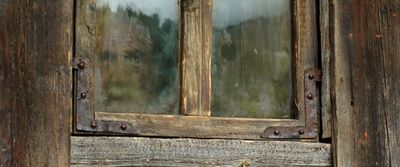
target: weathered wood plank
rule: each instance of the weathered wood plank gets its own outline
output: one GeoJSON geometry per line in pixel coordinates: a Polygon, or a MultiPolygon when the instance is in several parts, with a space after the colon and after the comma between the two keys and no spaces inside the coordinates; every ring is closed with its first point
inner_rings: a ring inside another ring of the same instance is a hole
{"type": "Polygon", "coordinates": [[[334,126],[335,162],[337,166],[400,166],[400,143],[398,139],[400,135],[400,115],[399,111],[400,81],[400,56],[399,42],[400,38],[400,20],[398,15],[400,11],[400,0],[379,0],[359,0],[345,1],[333,0],[334,12],[334,43],[335,47],[334,66],[334,79],[332,83],[335,87],[333,92],[334,102],[334,126]]]}
{"type": "Polygon", "coordinates": [[[318,57],[317,22],[317,6],[315,1],[308,1],[296,0],[294,7],[295,33],[294,56],[295,76],[294,91],[296,107],[300,112],[296,113],[299,120],[304,121],[305,119],[305,114],[304,110],[305,106],[304,91],[304,74],[305,70],[312,68],[317,68],[318,61],[318,57]]]}
{"type": "Polygon", "coordinates": [[[344,48],[348,43],[341,42],[343,38],[347,38],[348,33],[347,36],[342,29],[346,27],[335,26],[343,21],[340,17],[344,11],[349,9],[342,9],[336,6],[341,5],[334,1],[330,10],[334,10],[333,19],[334,25],[330,25],[334,30],[334,37],[330,40],[333,40],[334,46],[334,56],[331,57],[332,68],[333,74],[331,78],[332,87],[331,91],[332,99],[332,105],[333,135],[333,152],[334,162],[335,166],[343,166],[350,167],[352,162],[353,157],[352,150],[354,147],[354,141],[347,137],[355,135],[354,134],[352,126],[353,117],[352,112],[353,112],[351,104],[352,99],[351,92],[350,74],[349,59],[349,55],[344,48]]]}
{"type": "MultiPolygon", "coordinates": [[[[382,32],[382,39],[383,53],[379,59],[382,61],[383,65],[382,70],[383,74],[379,76],[375,76],[382,82],[377,81],[375,85],[383,87],[383,96],[384,102],[380,105],[384,105],[383,122],[386,125],[386,129],[387,137],[385,137],[388,143],[385,149],[388,149],[390,165],[395,166],[400,166],[400,139],[399,141],[400,133],[400,69],[400,20],[400,0],[387,0],[380,10],[379,16],[380,24],[381,24],[379,28],[382,32]]],[[[379,40],[379,33],[377,37],[379,40]]],[[[369,135],[373,135],[370,132],[369,135]]]]}
{"type": "Polygon", "coordinates": [[[212,50],[211,41],[212,41],[211,36],[211,0],[190,0],[188,1],[183,1],[182,10],[183,15],[182,24],[183,33],[181,45],[182,51],[182,96],[181,109],[183,114],[195,116],[211,116],[211,48],[212,50]]]}
{"type": "Polygon", "coordinates": [[[11,79],[12,81],[13,76],[10,72],[13,68],[11,65],[12,60],[7,56],[2,56],[11,51],[13,45],[9,42],[6,42],[8,37],[6,32],[14,29],[17,24],[6,24],[11,22],[12,18],[7,14],[12,12],[10,8],[9,9],[10,4],[5,0],[0,0],[0,56],[1,54],[0,61],[0,166],[4,166],[4,167],[12,165],[12,141],[11,120],[12,114],[11,112],[12,98],[10,98],[12,94],[11,87],[12,89],[11,79]],[[5,17],[6,14],[9,17],[5,17]]]}
{"type": "MultiPolygon", "coordinates": [[[[6,35],[7,35],[5,31],[0,31],[0,56],[1,54],[0,61],[0,166],[11,166],[12,162],[12,146],[11,123],[11,110],[10,110],[12,103],[12,99],[7,97],[10,97],[12,93],[10,87],[11,89],[11,78],[13,77],[10,72],[12,67],[10,63],[6,63],[12,61],[7,59],[10,57],[2,56],[10,51],[10,47],[11,43],[6,43],[6,35]]],[[[4,30],[8,29],[12,29],[17,24],[7,24],[12,18],[3,16],[10,12],[10,10],[5,10],[8,5],[7,1],[0,0],[0,29],[4,30]]]]}
{"type": "Polygon", "coordinates": [[[321,126],[322,134],[322,138],[326,139],[332,137],[332,122],[331,115],[332,111],[331,98],[331,79],[330,81],[331,75],[330,73],[331,69],[331,55],[332,50],[330,41],[331,37],[331,26],[330,9],[330,5],[329,1],[320,0],[320,39],[321,51],[322,69],[323,77],[322,75],[321,102],[321,120],[322,124],[321,126]]]}
{"type": "Polygon", "coordinates": [[[1,106],[0,111],[0,122],[1,136],[5,135],[5,140],[1,137],[1,151],[0,166],[69,166],[69,116],[71,109],[71,77],[70,62],[72,54],[72,28],[73,0],[47,2],[46,0],[27,1],[21,0],[1,0],[0,40],[1,66],[2,73],[0,99],[1,106]],[[8,140],[11,132],[12,140],[8,140]],[[10,148],[12,148],[12,153],[10,156],[10,148]]]}
{"type": "Polygon", "coordinates": [[[329,144],[290,142],[285,142],[230,140],[223,140],[217,139],[209,140],[187,139],[167,139],[145,138],[115,137],[72,137],[71,144],[71,166],[169,166],[305,166],[328,166],[332,165],[331,156],[331,148],[329,144]]]}
{"type": "Polygon", "coordinates": [[[96,119],[100,120],[123,121],[128,123],[128,128],[133,128],[137,135],[143,136],[166,137],[184,137],[207,138],[225,138],[248,139],[261,139],[261,135],[267,127],[278,126],[298,126],[300,121],[287,119],[279,120],[281,119],[252,119],[230,118],[215,117],[187,116],[152,115],[146,114],[109,113],[96,112],[96,119]]]}

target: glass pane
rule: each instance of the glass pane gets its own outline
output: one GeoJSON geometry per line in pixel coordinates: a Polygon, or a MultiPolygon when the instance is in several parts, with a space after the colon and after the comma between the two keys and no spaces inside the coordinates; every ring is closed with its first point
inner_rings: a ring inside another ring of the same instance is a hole
{"type": "Polygon", "coordinates": [[[179,100],[178,33],[178,20],[179,16],[177,0],[98,0],[96,8],[96,47],[97,51],[94,83],[95,89],[95,95],[93,106],[95,112],[126,112],[156,114],[178,114],[179,104],[179,100]]]}
{"type": "Polygon", "coordinates": [[[213,24],[213,40],[212,83],[213,91],[212,112],[214,116],[235,117],[268,118],[292,118],[292,90],[293,76],[292,55],[291,48],[292,44],[291,15],[291,0],[213,0],[212,20],[213,24]]]}

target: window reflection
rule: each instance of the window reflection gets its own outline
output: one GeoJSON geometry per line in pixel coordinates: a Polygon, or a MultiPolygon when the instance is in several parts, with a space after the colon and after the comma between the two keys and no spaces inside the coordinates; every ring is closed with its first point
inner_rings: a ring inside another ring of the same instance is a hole
{"type": "Polygon", "coordinates": [[[213,39],[212,82],[213,92],[212,111],[214,116],[242,117],[265,118],[291,118],[292,114],[291,110],[292,104],[292,80],[291,23],[291,0],[213,0],[212,20],[213,26],[213,39]]]}
{"type": "Polygon", "coordinates": [[[178,8],[176,0],[98,0],[96,7],[96,61],[94,87],[95,85],[94,111],[101,112],[127,112],[157,114],[178,114],[179,99],[178,88],[179,83],[178,52],[178,8]]]}

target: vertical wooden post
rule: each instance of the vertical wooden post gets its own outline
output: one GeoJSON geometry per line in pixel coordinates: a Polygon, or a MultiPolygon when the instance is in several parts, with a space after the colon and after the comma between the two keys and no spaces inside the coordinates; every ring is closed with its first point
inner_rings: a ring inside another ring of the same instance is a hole
{"type": "Polygon", "coordinates": [[[334,113],[332,117],[334,122],[334,160],[337,166],[398,166],[400,162],[400,140],[398,140],[400,133],[400,56],[400,0],[353,0],[347,1],[333,0],[331,6],[334,10],[333,37],[334,48],[333,65],[332,89],[334,113]]]}
{"type": "Polygon", "coordinates": [[[19,0],[0,0],[0,60],[0,128],[0,166],[69,166],[70,121],[71,101],[71,67],[73,28],[73,0],[52,1],[40,0],[31,1],[19,0]]]}
{"type": "Polygon", "coordinates": [[[184,115],[203,116],[211,116],[211,44],[212,40],[211,35],[211,0],[182,0],[183,26],[183,32],[181,45],[182,51],[182,111],[184,115]]]}

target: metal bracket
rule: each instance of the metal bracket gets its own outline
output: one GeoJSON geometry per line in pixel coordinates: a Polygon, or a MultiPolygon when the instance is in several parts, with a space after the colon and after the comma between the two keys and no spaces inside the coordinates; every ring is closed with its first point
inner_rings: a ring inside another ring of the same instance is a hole
{"type": "Polygon", "coordinates": [[[319,97],[319,92],[317,88],[317,82],[321,82],[321,69],[311,69],[305,70],[304,82],[305,118],[306,118],[304,126],[290,127],[270,127],[265,130],[261,136],[261,137],[265,138],[276,139],[316,139],[319,133],[318,122],[318,108],[320,96],[319,97]]]}
{"type": "Polygon", "coordinates": [[[90,63],[89,59],[80,57],[75,57],[73,61],[74,77],[74,103],[76,130],[79,131],[89,132],[104,133],[134,134],[136,134],[135,129],[127,122],[116,121],[96,120],[94,112],[91,110],[90,101],[92,97],[91,87],[91,70],[90,63]]]}

